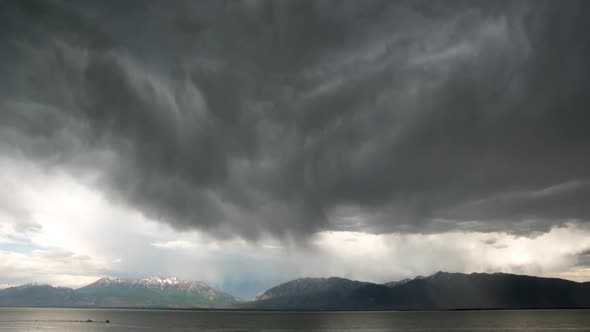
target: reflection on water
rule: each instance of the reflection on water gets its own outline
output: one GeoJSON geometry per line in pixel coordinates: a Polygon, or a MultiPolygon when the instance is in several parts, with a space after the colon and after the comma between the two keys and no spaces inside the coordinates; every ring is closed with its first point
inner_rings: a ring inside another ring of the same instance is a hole
{"type": "Polygon", "coordinates": [[[85,331],[215,331],[222,332],[274,331],[278,332],[301,331],[367,331],[374,332],[397,331],[590,331],[590,310],[537,310],[503,311],[396,312],[253,312],[197,311],[139,310],[71,309],[4,308],[0,308],[0,331],[85,331]]]}

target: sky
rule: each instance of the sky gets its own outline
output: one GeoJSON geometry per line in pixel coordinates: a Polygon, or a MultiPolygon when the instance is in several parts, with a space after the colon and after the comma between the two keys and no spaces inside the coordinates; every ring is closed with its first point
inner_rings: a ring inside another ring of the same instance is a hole
{"type": "Polygon", "coordinates": [[[384,282],[442,271],[459,272],[506,272],[590,281],[590,92],[590,1],[489,1],[265,0],[223,1],[4,1],[0,4],[0,288],[34,281],[77,288],[102,277],[172,276],[201,281],[246,298],[293,278],[338,276],[374,282],[384,282]]]}

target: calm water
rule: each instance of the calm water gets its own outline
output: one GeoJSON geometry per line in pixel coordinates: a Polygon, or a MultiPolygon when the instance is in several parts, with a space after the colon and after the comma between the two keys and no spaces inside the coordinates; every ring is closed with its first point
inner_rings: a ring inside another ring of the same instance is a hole
{"type": "Polygon", "coordinates": [[[312,313],[280,312],[222,312],[128,310],[60,309],[42,309],[0,308],[0,331],[141,331],[238,331],[242,332],[257,331],[274,331],[278,332],[299,331],[368,331],[373,332],[396,331],[590,331],[590,310],[544,310],[433,312],[334,312],[312,313]],[[103,323],[106,319],[111,320],[110,324],[103,323]],[[92,318],[92,323],[84,322],[92,318]]]}

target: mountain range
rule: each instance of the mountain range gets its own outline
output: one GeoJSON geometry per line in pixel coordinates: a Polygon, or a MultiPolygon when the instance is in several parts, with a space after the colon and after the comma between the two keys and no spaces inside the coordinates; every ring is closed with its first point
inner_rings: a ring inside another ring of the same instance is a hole
{"type": "Polygon", "coordinates": [[[529,308],[590,308],[590,282],[582,283],[553,278],[546,278],[500,273],[489,274],[483,273],[462,274],[458,273],[438,272],[428,277],[420,277],[382,284],[354,282],[346,279],[334,278],[306,278],[294,280],[273,288],[258,296],[255,301],[243,305],[263,309],[276,309],[343,310],[441,310],[464,309],[506,309],[529,308]]]}
{"type": "Polygon", "coordinates": [[[328,278],[301,278],[287,282],[272,288],[257,296],[253,301],[245,302],[236,297],[196,281],[185,281],[174,278],[113,279],[104,277],[87,286],[77,289],[31,284],[0,290],[0,306],[32,306],[55,307],[71,306],[82,307],[100,307],[219,308],[281,310],[430,310],[485,309],[552,308],[590,308],[590,282],[580,283],[567,280],[500,273],[474,273],[470,274],[439,272],[432,275],[379,284],[334,277],[328,278]]]}
{"type": "Polygon", "coordinates": [[[175,278],[148,277],[140,279],[102,278],[91,284],[78,289],[55,287],[49,285],[31,284],[0,290],[0,306],[37,306],[60,307],[66,306],[97,307],[210,307],[225,306],[240,303],[239,299],[231,295],[208,286],[203,283],[195,281],[186,281],[175,278]]]}

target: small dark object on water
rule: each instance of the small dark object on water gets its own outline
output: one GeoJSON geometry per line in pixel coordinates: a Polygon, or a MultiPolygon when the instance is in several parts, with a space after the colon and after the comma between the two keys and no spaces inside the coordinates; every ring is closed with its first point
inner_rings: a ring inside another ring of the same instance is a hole
{"type": "Polygon", "coordinates": [[[110,323],[110,320],[106,319],[108,320],[105,320],[105,323],[110,323]]]}
{"type": "Polygon", "coordinates": [[[94,322],[90,319],[89,319],[85,322],[94,322]]]}

